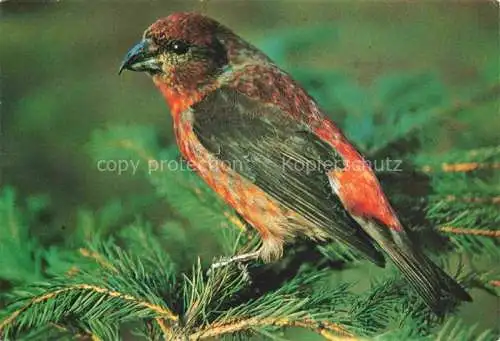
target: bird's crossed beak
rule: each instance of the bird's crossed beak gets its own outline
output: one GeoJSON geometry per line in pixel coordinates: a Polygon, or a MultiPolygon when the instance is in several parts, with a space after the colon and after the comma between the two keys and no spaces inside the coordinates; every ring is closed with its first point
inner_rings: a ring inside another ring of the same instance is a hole
{"type": "Polygon", "coordinates": [[[125,69],[133,71],[145,71],[151,73],[156,73],[161,71],[161,66],[157,58],[157,53],[151,49],[151,44],[146,40],[142,40],[130,49],[124,59],[119,69],[119,75],[125,69]]]}

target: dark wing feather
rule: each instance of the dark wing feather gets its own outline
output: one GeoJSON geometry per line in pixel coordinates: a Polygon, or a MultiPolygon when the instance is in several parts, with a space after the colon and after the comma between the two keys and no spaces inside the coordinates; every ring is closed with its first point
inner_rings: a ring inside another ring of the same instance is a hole
{"type": "Polygon", "coordinates": [[[287,208],[299,213],[309,221],[335,239],[351,246],[379,265],[383,265],[384,259],[381,253],[373,247],[372,242],[345,210],[339,199],[333,192],[326,174],[331,168],[343,166],[341,157],[326,143],[313,134],[306,125],[295,120],[275,106],[263,104],[235,90],[228,88],[222,88],[213,92],[192,108],[194,117],[193,128],[199,140],[206,149],[228,164],[232,169],[251,181],[287,208]]]}

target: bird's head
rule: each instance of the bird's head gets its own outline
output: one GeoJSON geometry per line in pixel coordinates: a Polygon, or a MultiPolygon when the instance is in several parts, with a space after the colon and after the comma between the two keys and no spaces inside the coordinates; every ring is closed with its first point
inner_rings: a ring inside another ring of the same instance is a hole
{"type": "Polygon", "coordinates": [[[170,91],[185,92],[194,91],[213,82],[224,72],[239,64],[247,62],[251,59],[268,60],[265,56],[260,52],[217,21],[197,13],[174,13],[153,23],[144,33],[141,41],[129,50],[120,68],[120,73],[123,69],[146,72],[152,76],[155,83],[159,86],[167,87],[170,91]]]}

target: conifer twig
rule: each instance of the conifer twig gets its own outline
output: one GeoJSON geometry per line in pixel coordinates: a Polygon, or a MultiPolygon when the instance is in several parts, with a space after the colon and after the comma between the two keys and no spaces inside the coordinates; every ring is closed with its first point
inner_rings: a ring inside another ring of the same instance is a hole
{"type": "Polygon", "coordinates": [[[337,324],[324,322],[318,322],[310,320],[302,320],[296,321],[280,318],[262,318],[254,317],[251,318],[223,323],[219,323],[213,324],[201,330],[191,334],[189,337],[190,340],[197,340],[209,338],[216,338],[226,334],[229,334],[244,330],[267,326],[288,327],[297,327],[309,329],[324,337],[327,340],[334,341],[356,341],[361,339],[356,338],[343,327],[337,324]]]}
{"type": "Polygon", "coordinates": [[[106,268],[114,272],[118,272],[114,266],[104,259],[105,258],[98,253],[94,251],[89,250],[85,248],[80,248],[79,251],[82,256],[94,259],[96,262],[104,268],[106,268]]]}
{"type": "Polygon", "coordinates": [[[496,238],[500,238],[500,232],[499,230],[477,229],[473,229],[457,227],[449,226],[440,226],[439,230],[446,233],[454,234],[467,235],[482,236],[496,238]]]}
{"type": "Polygon", "coordinates": [[[477,170],[486,169],[500,169],[500,163],[496,162],[487,163],[477,162],[464,162],[460,163],[442,163],[439,168],[434,167],[429,165],[425,165],[421,167],[421,170],[426,173],[430,173],[442,171],[443,172],[469,172],[477,170]]]}
{"type": "Polygon", "coordinates": [[[166,340],[169,340],[172,336],[173,335],[172,330],[168,327],[166,325],[163,319],[159,318],[155,318],[155,321],[158,325],[162,332],[165,337],[166,340]]]}
{"type": "Polygon", "coordinates": [[[61,289],[55,290],[33,298],[30,301],[20,308],[12,313],[0,323],[0,331],[2,331],[6,326],[10,324],[22,313],[34,305],[54,298],[59,295],[76,290],[84,290],[104,294],[110,297],[119,298],[136,303],[137,305],[145,307],[157,313],[162,317],[174,321],[178,321],[179,317],[167,308],[156,305],[146,301],[143,301],[133,296],[116,291],[110,290],[109,289],[93,285],[85,284],[77,284],[61,289]]]}

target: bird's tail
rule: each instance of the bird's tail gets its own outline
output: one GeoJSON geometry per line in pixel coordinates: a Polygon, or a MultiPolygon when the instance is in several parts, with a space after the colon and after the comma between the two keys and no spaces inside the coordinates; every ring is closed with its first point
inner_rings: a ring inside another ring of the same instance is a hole
{"type": "Polygon", "coordinates": [[[472,300],[468,293],[452,278],[441,269],[419,250],[418,251],[403,231],[393,231],[382,225],[372,221],[364,221],[363,227],[368,234],[375,240],[404,275],[410,284],[422,298],[425,303],[438,315],[442,315],[447,309],[451,297],[463,301],[470,301],[472,300]]]}

